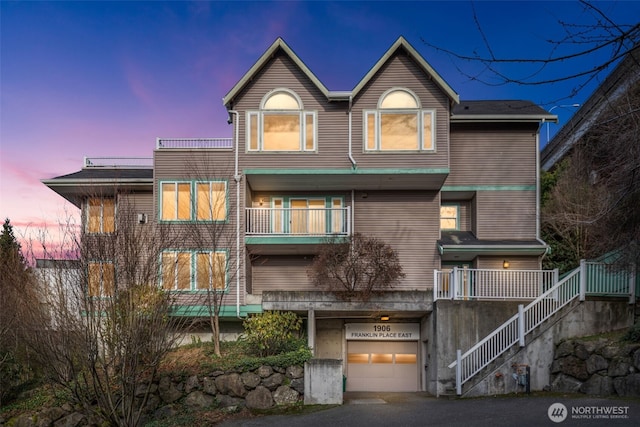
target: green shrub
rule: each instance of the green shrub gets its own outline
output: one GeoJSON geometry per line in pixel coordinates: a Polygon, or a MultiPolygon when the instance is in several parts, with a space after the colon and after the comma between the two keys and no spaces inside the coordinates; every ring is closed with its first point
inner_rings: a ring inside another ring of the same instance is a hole
{"type": "Polygon", "coordinates": [[[626,341],[636,342],[640,342],[640,323],[635,323],[634,325],[630,327],[623,337],[623,340],[626,341]]]}
{"type": "Polygon", "coordinates": [[[243,324],[245,331],[244,339],[247,344],[249,351],[256,356],[263,357],[275,355],[286,352],[292,351],[300,348],[301,342],[301,335],[302,319],[293,312],[268,311],[252,316],[246,319],[243,324]]]}

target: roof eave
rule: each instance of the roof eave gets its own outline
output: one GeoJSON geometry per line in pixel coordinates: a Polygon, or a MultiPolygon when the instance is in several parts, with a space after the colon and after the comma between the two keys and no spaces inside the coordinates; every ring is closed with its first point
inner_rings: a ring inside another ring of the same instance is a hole
{"type": "Polygon", "coordinates": [[[476,115],[452,115],[450,120],[453,122],[465,123],[466,122],[527,122],[544,123],[549,122],[558,123],[558,117],[554,115],[496,115],[478,114],[476,115]]]}

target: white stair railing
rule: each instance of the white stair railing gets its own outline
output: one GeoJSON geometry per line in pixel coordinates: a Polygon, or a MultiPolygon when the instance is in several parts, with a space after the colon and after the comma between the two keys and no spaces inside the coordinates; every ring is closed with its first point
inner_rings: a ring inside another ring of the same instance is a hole
{"type": "Polygon", "coordinates": [[[519,305],[517,314],[512,317],[483,339],[463,354],[461,350],[457,350],[456,360],[450,364],[449,368],[456,367],[456,394],[462,395],[462,385],[517,343],[521,347],[525,347],[525,336],[575,299],[585,300],[586,295],[602,295],[629,296],[631,303],[635,303],[635,271],[630,272],[621,270],[608,264],[581,260],[579,267],[574,270],[537,298],[526,306],[519,305]]]}
{"type": "Polygon", "coordinates": [[[584,276],[585,263],[581,263],[580,267],[576,269],[525,307],[521,304],[517,313],[486,337],[464,353],[458,350],[456,360],[450,364],[449,368],[456,368],[456,391],[457,395],[462,395],[462,385],[518,342],[522,348],[525,344],[525,336],[535,328],[576,298],[583,297],[585,283],[579,279],[584,276]]]}

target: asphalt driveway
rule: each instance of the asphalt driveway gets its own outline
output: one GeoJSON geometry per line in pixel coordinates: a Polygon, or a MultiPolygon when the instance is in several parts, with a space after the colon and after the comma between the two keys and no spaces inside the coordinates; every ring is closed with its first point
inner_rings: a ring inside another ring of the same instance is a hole
{"type": "Polygon", "coordinates": [[[490,427],[513,426],[523,427],[544,426],[640,426],[640,399],[600,398],[552,394],[530,395],[523,394],[515,396],[462,399],[437,399],[430,395],[422,393],[345,393],[344,405],[301,415],[280,415],[230,421],[221,425],[226,427],[291,426],[318,427],[362,427],[381,426],[390,427],[413,426],[469,426],[490,427]]]}

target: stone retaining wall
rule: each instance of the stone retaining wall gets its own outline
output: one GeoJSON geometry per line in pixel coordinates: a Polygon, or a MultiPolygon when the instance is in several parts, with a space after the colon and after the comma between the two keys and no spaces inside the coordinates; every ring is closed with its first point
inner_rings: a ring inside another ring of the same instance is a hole
{"type": "MultiPolygon", "coordinates": [[[[227,372],[217,371],[205,376],[194,376],[183,378],[161,377],[157,383],[141,384],[136,391],[137,397],[142,398],[148,390],[149,396],[144,412],[145,420],[162,419],[174,416],[186,407],[195,409],[218,408],[233,412],[243,407],[254,409],[267,409],[281,405],[292,405],[303,399],[304,391],[304,369],[300,366],[291,366],[285,369],[268,366],[262,366],[255,370],[248,372],[227,372]]],[[[34,414],[24,415],[11,421],[12,427],[74,427],[100,425],[100,421],[86,414],[68,403],[59,408],[45,408],[34,414]]],[[[0,419],[0,427],[4,425],[4,421],[0,419]]]]}
{"type": "Polygon", "coordinates": [[[640,396],[640,343],[624,343],[614,339],[601,338],[593,339],[582,339],[578,338],[563,341],[555,347],[554,360],[551,369],[551,390],[562,392],[577,392],[593,395],[607,396],[611,395],[626,396],[640,396]]]}

